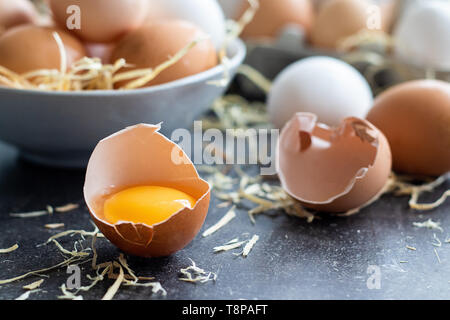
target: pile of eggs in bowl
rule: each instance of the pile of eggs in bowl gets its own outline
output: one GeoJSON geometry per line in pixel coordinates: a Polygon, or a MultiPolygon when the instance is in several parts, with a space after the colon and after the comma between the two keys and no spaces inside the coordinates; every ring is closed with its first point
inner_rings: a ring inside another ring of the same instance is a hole
{"type": "MultiPolygon", "coordinates": [[[[63,45],[65,64],[69,70],[76,62],[85,57],[100,58],[103,64],[112,64],[122,58],[128,64],[120,69],[129,71],[146,68],[154,68],[163,63],[193,41],[202,39],[175,64],[161,72],[158,77],[144,84],[148,86],[169,82],[205,71],[219,64],[217,52],[224,42],[226,28],[223,11],[215,0],[112,0],[47,0],[48,12],[43,18],[29,0],[0,0],[0,64],[2,68],[20,75],[26,74],[30,80],[30,73],[40,70],[61,70],[61,48],[55,40],[54,33],[58,34],[63,45]]],[[[123,81],[117,83],[116,88],[125,85],[123,81]]]]}

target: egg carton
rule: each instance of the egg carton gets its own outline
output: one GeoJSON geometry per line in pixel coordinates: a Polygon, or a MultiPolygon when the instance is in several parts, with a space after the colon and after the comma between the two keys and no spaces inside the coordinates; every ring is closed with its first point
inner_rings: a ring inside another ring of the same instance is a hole
{"type": "MultiPolygon", "coordinates": [[[[289,65],[301,59],[316,56],[328,56],[343,60],[354,66],[367,79],[375,95],[387,88],[401,82],[418,79],[433,78],[445,81],[450,81],[450,72],[435,72],[399,61],[378,44],[370,44],[360,48],[360,51],[348,54],[329,50],[320,49],[309,46],[303,31],[301,28],[291,26],[285,29],[275,41],[267,42],[255,42],[247,41],[246,44],[248,53],[244,63],[254,68],[268,79],[272,80],[284,69],[289,65]],[[369,59],[360,58],[365,56],[369,59]]],[[[238,75],[232,88],[238,89],[244,97],[255,100],[265,100],[265,93],[246,77],[238,75]]]]}

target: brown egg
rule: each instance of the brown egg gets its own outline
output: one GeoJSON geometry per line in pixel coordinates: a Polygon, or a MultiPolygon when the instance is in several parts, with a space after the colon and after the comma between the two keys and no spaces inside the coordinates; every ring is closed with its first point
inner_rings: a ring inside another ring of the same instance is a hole
{"type": "MultiPolygon", "coordinates": [[[[122,58],[137,68],[153,68],[164,62],[181,50],[191,42],[197,39],[206,37],[206,34],[200,29],[191,23],[179,20],[167,20],[163,21],[159,21],[143,27],[125,36],[117,45],[113,51],[111,59],[115,61],[122,58]]],[[[206,39],[195,46],[177,63],[165,70],[154,79],[147,84],[148,86],[165,83],[196,74],[207,70],[217,65],[218,60],[216,51],[211,41],[206,39]]]]}
{"type": "MultiPolygon", "coordinates": [[[[310,0],[279,0],[275,1],[271,0],[259,0],[260,7],[251,23],[243,30],[242,38],[246,39],[269,38],[276,38],[285,26],[292,25],[299,25],[305,30],[306,34],[309,34],[314,18],[314,9],[310,0]]],[[[243,1],[242,7],[236,19],[238,19],[249,7],[248,1],[243,1]]]]}
{"type": "Polygon", "coordinates": [[[450,83],[434,80],[418,80],[394,86],[378,96],[372,109],[366,118],[379,128],[386,136],[392,148],[394,170],[399,172],[417,175],[426,175],[437,176],[450,171],[450,83]]]}
{"type": "Polygon", "coordinates": [[[61,58],[57,43],[53,36],[53,32],[57,32],[64,44],[67,58],[67,65],[69,66],[86,55],[85,49],[80,41],[66,32],[55,28],[43,27],[29,25],[25,25],[10,29],[0,37],[0,65],[9,69],[17,73],[24,73],[40,69],[59,69],[61,58]]]}
{"type": "Polygon", "coordinates": [[[90,159],[87,170],[84,188],[84,196],[92,218],[100,230],[112,243],[125,252],[134,255],[146,257],[168,256],[185,247],[197,234],[202,226],[208,210],[210,198],[210,187],[208,183],[200,178],[193,164],[181,148],[158,132],[161,126],[140,124],[121,131],[99,142],[90,159]],[[186,207],[176,212],[163,221],[150,225],[134,222],[134,212],[130,210],[128,219],[113,224],[107,221],[104,211],[104,204],[107,196],[127,188],[145,185],[156,185],[168,187],[183,191],[191,195],[197,201],[192,208],[186,207]]]}
{"type": "Polygon", "coordinates": [[[0,0],[0,29],[7,29],[19,25],[24,24],[33,23],[37,22],[38,18],[38,14],[35,8],[29,0],[0,0]]]}
{"type": "MultiPolygon", "coordinates": [[[[311,32],[311,41],[312,45],[319,47],[331,49],[335,49],[342,40],[355,34],[364,29],[368,29],[370,19],[371,7],[376,4],[370,0],[329,0],[321,7],[311,32]]],[[[381,19],[381,27],[383,31],[385,27],[382,16],[381,19]]]]}
{"type": "Polygon", "coordinates": [[[335,212],[344,212],[364,206],[379,195],[383,190],[391,171],[391,154],[388,142],[382,133],[375,127],[367,121],[352,117],[345,119],[339,128],[331,128],[323,124],[317,123],[317,116],[310,113],[297,113],[284,127],[279,138],[276,160],[276,168],[282,185],[286,192],[306,206],[320,211],[335,212]]]}
{"type": "Polygon", "coordinates": [[[80,9],[81,22],[80,28],[71,30],[73,32],[85,41],[90,42],[111,42],[142,25],[148,13],[148,4],[149,0],[87,0],[50,0],[50,5],[56,21],[62,28],[67,28],[67,22],[74,22],[69,19],[73,14],[68,14],[67,9],[72,5],[77,5],[80,9]]]}

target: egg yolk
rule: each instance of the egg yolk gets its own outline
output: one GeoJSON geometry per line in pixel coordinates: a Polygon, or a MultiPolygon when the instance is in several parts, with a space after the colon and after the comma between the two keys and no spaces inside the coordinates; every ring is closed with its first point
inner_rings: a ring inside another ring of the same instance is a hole
{"type": "Polygon", "coordinates": [[[104,204],[104,214],[107,221],[114,224],[120,221],[124,221],[136,223],[142,223],[148,225],[153,225],[165,220],[178,211],[186,207],[192,208],[195,205],[196,201],[193,197],[181,191],[172,188],[157,186],[140,186],[123,190],[109,197],[104,204]]]}

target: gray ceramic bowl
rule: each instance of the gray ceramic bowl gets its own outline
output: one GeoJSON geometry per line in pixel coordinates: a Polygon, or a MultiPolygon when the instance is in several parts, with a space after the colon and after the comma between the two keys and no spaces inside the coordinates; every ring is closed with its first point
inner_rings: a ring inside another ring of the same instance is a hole
{"type": "MultiPolygon", "coordinates": [[[[194,120],[209,108],[214,100],[223,94],[226,88],[208,84],[207,81],[223,79],[224,67],[220,65],[205,72],[165,84],[147,88],[126,91],[54,92],[44,92],[33,90],[20,90],[0,87],[0,139],[17,147],[26,159],[46,165],[68,167],[82,167],[86,165],[91,152],[99,140],[125,127],[139,123],[155,124],[163,122],[161,132],[170,138],[172,131],[178,128],[191,128],[194,120]]],[[[246,53],[245,45],[239,39],[229,45],[228,55],[230,59],[230,72],[233,77],[244,58],[246,53]]]]}

